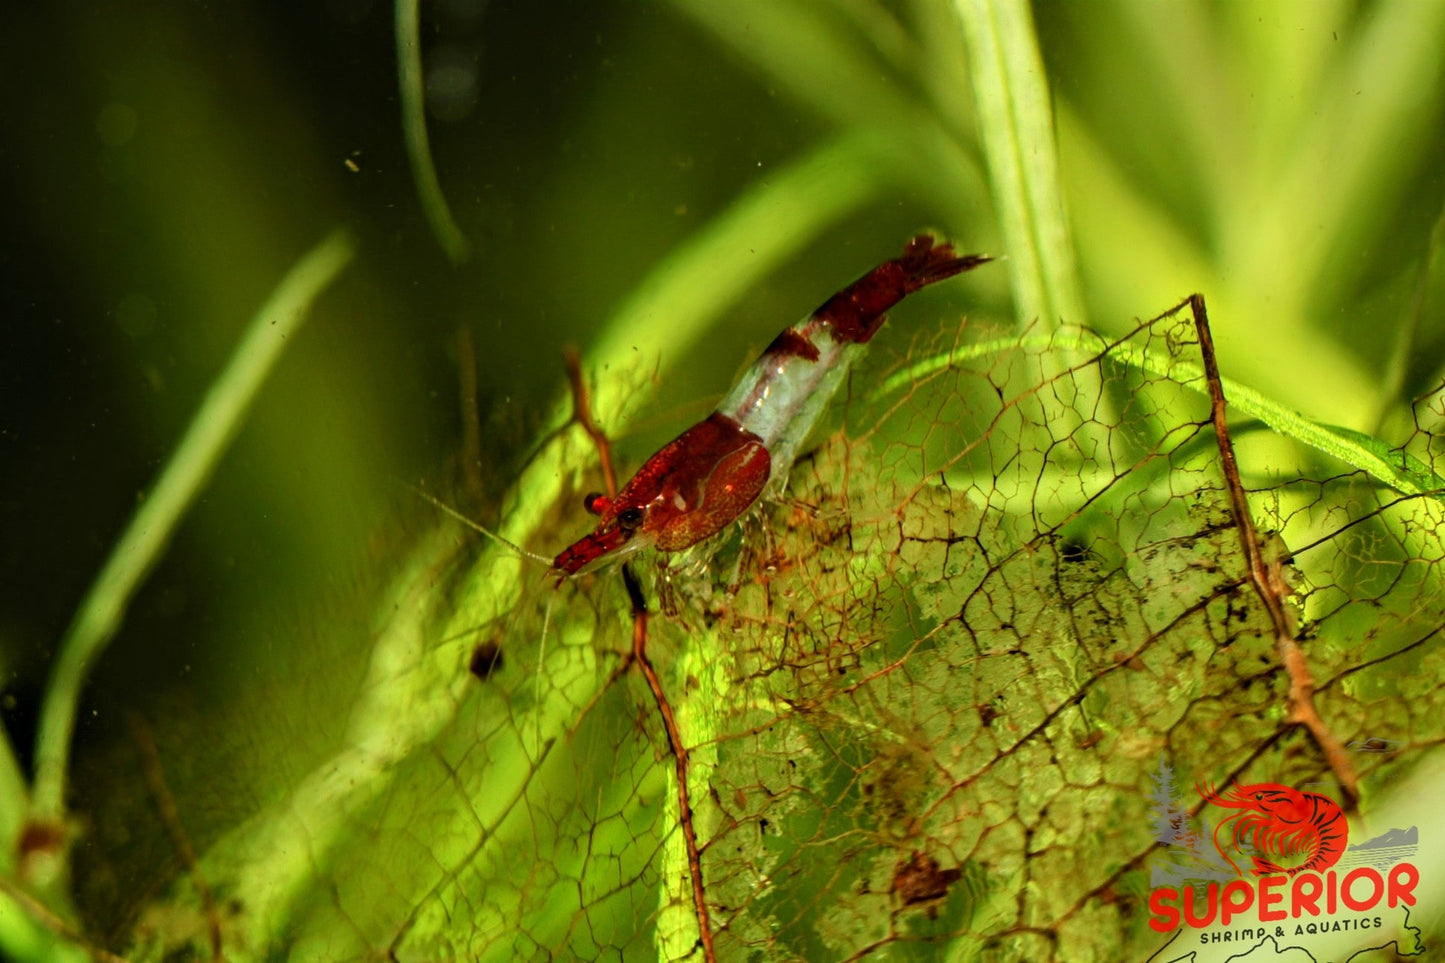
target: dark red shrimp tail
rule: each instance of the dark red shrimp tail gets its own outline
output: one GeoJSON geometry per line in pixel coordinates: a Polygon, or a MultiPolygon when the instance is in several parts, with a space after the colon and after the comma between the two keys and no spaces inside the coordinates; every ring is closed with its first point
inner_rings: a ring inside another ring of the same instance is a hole
{"type": "Polygon", "coordinates": [[[984,255],[957,256],[951,243],[938,241],[929,234],[920,234],[909,241],[901,255],[880,265],[837,293],[814,312],[812,316],[829,324],[836,341],[862,344],[868,342],[884,322],[884,313],[909,294],[923,287],[971,269],[993,259],[984,255]]]}
{"type": "Polygon", "coordinates": [[[957,256],[951,242],[938,242],[929,234],[920,234],[912,239],[896,262],[904,272],[906,289],[910,293],[930,284],[940,281],[972,269],[994,259],[986,255],[975,255],[957,256]]]}

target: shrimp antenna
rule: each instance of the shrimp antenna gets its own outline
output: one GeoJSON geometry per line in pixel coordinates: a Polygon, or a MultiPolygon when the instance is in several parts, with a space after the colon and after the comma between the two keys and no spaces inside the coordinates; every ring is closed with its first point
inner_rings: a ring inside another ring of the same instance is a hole
{"type": "Polygon", "coordinates": [[[550,569],[553,565],[553,560],[527,550],[497,533],[476,522],[417,486],[408,484],[415,494],[427,501],[448,516],[508,549],[519,556],[540,563],[550,569]]]}

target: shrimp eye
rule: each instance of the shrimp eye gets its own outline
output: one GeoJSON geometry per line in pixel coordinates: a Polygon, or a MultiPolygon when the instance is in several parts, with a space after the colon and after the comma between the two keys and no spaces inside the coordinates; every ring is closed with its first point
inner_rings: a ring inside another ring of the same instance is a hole
{"type": "Polygon", "coordinates": [[[606,511],[610,503],[610,499],[598,492],[592,492],[583,498],[583,505],[585,510],[591,514],[596,515],[601,515],[606,511]]]}
{"type": "Polygon", "coordinates": [[[629,507],[618,513],[617,520],[619,526],[625,530],[630,531],[637,528],[641,523],[643,519],[643,513],[641,509],[636,507],[629,507]]]}

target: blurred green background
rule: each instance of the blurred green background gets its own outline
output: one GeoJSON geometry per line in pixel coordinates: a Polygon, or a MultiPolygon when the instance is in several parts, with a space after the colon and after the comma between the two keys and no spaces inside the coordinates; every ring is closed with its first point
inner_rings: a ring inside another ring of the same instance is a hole
{"type": "MultiPolygon", "coordinates": [[[[199,837],[270,779],[243,726],[269,713],[299,712],[298,739],[325,742],[327,725],[268,691],[301,678],[318,703],[361,669],[319,639],[318,618],[366,619],[366,595],[384,582],[394,550],[431,519],[402,483],[450,484],[461,432],[459,331],[475,343],[487,519],[563,389],[563,346],[595,344],[605,321],[668,254],[755,195],[778,210],[765,269],[695,341],[669,345],[664,320],[637,340],[634,368],[594,375],[627,379],[656,400],[620,444],[630,463],[708,408],[752,350],[924,225],[945,228],[966,248],[1009,254],[979,137],[965,44],[953,4],[929,2],[546,3],[451,0],[422,6],[429,131],[439,180],[471,256],[451,262],[422,216],[402,135],[392,8],[375,2],[174,4],[124,2],[9,5],[0,16],[0,179],[6,226],[0,276],[0,714],[24,765],[54,648],[85,590],[259,304],[298,258],[338,224],[354,232],[360,251],[296,339],[94,675],[77,732],[77,805],[97,827],[81,842],[102,865],[143,844],[106,824],[105,812],[137,765],[122,718],[131,709],[156,723],[163,746],[202,745],[221,753],[196,768],[164,751],[171,780],[209,784],[215,815],[192,814],[199,837]],[[769,179],[812,155],[820,182],[853,137],[847,197],[796,226],[769,179]],[[660,355],[668,374],[647,383],[660,355]]],[[[1411,428],[1407,400],[1440,384],[1445,333],[1437,259],[1445,181],[1442,62],[1445,4],[1434,2],[1041,3],[1032,7],[1050,88],[1082,308],[1066,321],[1120,332],[1198,289],[1208,294],[1225,373],[1315,418],[1401,441],[1411,428]]],[[[1003,328],[1022,325],[1003,269],[942,307],[1003,328]]],[[[162,839],[141,860],[173,861],[162,839]]],[[[125,914],[97,910],[103,929],[125,914]]]]}

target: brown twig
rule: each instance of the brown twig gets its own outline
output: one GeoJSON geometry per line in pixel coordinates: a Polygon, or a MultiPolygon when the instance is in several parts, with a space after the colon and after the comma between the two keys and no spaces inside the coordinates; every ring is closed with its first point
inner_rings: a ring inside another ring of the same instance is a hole
{"type": "Polygon", "coordinates": [[[1274,630],[1278,657],[1290,680],[1287,721],[1305,727],[1322,752],[1340,787],[1343,797],[1342,808],[1353,813],[1358,803],[1357,777],[1352,763],[1342,744],[1322,720],[1314,701],[1315,684],[1303,650],[1297,640],[1283,601],[1288,591],[1278,559],[1266,560],[1263,555],[1242,483],[1225,416],[1226,404],[1203,296],[1195,293],[1189,299],[1201,350],[1224,477],[1229,494],[1232,514],[1242,542],[1250,581],[1265,607],[1274,630]]]}
{"type": "Polygon", "coordinates": [[[470,327],[463,325],[457,331],[455,345],[458,379],[460,414],[462,428],[461,465],[466,492],[473,498],[479,497],[483,490],[483,480],[481,470],[481,429],[478,402],[478,383],[476,365],[475,341],[470,327]]]}
{"type": "MultiPolygon", "coordinates": [[[[689,755],[673,710],[662,686],[660,678],[646,652],[648,610],[640,584],[629,566],[623,565],[622,573],[633,616],[633,643],[631,651],[609,680],[604,689],[633,663],[639,665],[661,717],[675,765],[680,826],[686,845],[694,908],[699,928],[699,941],[706,963],[717,963],[701,867],[701,858],[694,825],[688,783],[689,755]]],[[[616,496],[617,487],[608,438],[592,417],[579,356],[574,348],[566,350],[566,362],[573,399],[572,421],[582,426],[597,447],[609,498],[616,496]]]]}
{"type": "Polygon", "coordinates": [[[573,421],[581,425],[597,446],[606,485],[606,493],[609,498],[615,497],[617,490],[616,478],[611,457],[609,442],[605,434],[592,418],[585,382],[582,372],[580,358],[575,348],[569,347],[564,354],[570,383],[573,402],[573,421]]]}
{"type": "Polygon", "coordinates": [[[132,739],[140,756],[143,776],[154,799],[163,824],[195,887],[203,908],[211,944],[213,959],[224,962],[221,921],[213,892],[201,868],[194,849],[180,820],[179,811],[166,783],[159,753],[151,731],[139,715],[132,712],[125,715],[132,739]]]}
{"type": "Polygon", "coordinates": [[[62,938],[80,948],[99,963],[129,963],[126,959],[107,950],[89,941],[66,921],[38,899],[6,878],[0,876],[0,893],[12,900],[37,923],[62,938]]]}
{"type": "Polygon", "coordinates": [[[688,786],[689,756],[672,708],[663,690],[660,679],[646,652],[646,629],[648,613],[639,583],[629,567],[623,566],[623,577],[633,609],[634,623],[632,658],[641,669],[661,716],[675,763],[680,826],[686,844],[694,907],[698,923],[700,943],[706,963],[717,963],[701,867],[701,859],[694,826],[688,786]]]}

